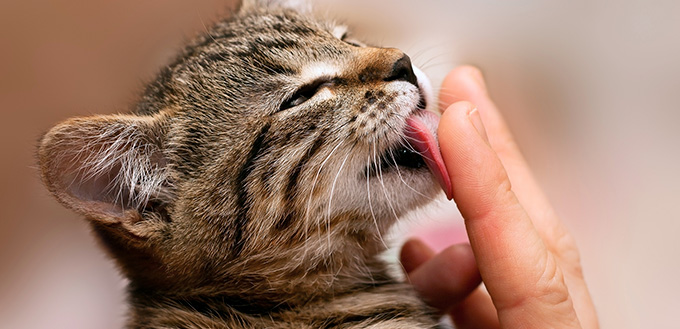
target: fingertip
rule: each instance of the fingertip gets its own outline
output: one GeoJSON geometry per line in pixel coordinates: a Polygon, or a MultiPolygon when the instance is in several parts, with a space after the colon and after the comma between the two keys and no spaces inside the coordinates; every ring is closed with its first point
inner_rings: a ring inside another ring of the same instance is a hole
{"type": "Polygon", "coordinates": [[[464,65],[453,69],[453,70],[448,73],[443,82],[443,86],[457,86],[462,87],[473,88],[480,91],[486,91],[486,85],[484,77],[480,69],[474,66],[468,65],[464,65]]]}
{"type": "Polygon", "coordinates": [[[474,254],[470,244],[468,243],[457,243],[459,244],[452,245],[445,249],[442,253],[446,255],[456,255],[456,257],[451,257],[449,258],[461,259],[465,258],[474,262],[474,254]]]}
{"type": "Polygon", "coordinates": [[[482,147],[488,143],[485,140],[486,133],[483,129],[484,134],[480,133],[477,125],[483,126],[478,123],[473,119],[477,118],[477,122],[481,122],[481,118],[478,118],[477,108],[474,104],[466,101],[461,101],[455,103],[448,107],[441,117],[437,132],[439,141],[440,150],[452,182],[455,182],[454,171],[462,161],[466,162],[474,162],[474,166],[478,165],[480,152],[482,147]]]}
{"type": "Polygon", "coordinates": [[[429,304],[445,312],[463,299],[469,294],[481,283],[481,279],[471,247],[467,244],[457,244],[449,247],[419,267],[410,274],[410,280],[416,289],[429,304]]]}
{"type": "Polygon", "coordinates": [[[442,105],[442,110],[447,108],[449,105],[462,100],[467,100],[469,101],[477,99],[479,95],[486,95],[487,91],[485,81],[482,73],[477,67],[468,65],[460,66],[450,71],[444,79],[441,87],[440,100],[442,105]]]}
{"type": "Polygon", "coordinates": [[[400,259],[403,267],[406,272],[410,273],[414,270],[433,257],[435,253],[430,247],[420,240],[416,239],[409,239],[402,247],[400,254],[400,259]]]}
{"type": "Polygon", "coordinates": [[[455,306],[450,312],[451,316],[456,328],[464,329],[481,328],[500,328],[497,312],[493,304],[491,297],[480,287],[474,291],[461,302],[455,306]]]}
{"type": "Polygon", "coordinates": [[[460,281],[458,287],[465,287],[471,291],[481,283],[481,276],[478,270],[473,250],[469,243],[462,243],[460,244],[452,245],[440,253],[437,257],[441,257],[442,270],[443,274],[449,276],[456,276],[460,278],[460,281]]]}
{"type": "Polygon", "coordinates": [[[469,65],[464,65],[459,68],[459,72],[457,72],[459,75],[467,78],[472,80],[476,85],[479,90],[486,91],[486,85],[483,73],[481,71],[478,67],[469,65]]]}

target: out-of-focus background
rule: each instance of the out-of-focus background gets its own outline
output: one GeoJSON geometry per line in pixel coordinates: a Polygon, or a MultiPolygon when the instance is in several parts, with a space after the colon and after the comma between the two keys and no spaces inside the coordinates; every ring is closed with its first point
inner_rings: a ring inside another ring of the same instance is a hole
{"type": "MultiPolygon", "coordinates": [[[[402,48],[439,84],[446,71],[461,63],[477,64],[484,71],[492,94],[503,110],[532,168],[580,245],[586,276],[604,328],[677,328],[680,287],[680,216],[677,211],[680,193],[680,2],[673,0],[570,1],[356,0],[317,0],[317,10],[352,24],[359,35],[373,42],[402,48]]],[[[3,159],[0,163],[0,328],[63,329],[121,328],[123,321],[123,281],[98,249],[84,222],[55,202],[40,184],[33,155],[37,138],[52,125],[71,116],[124,111],[143,84],[171,57],[186,38],[204,29],[221,13],[228,13],[229,2],[216,0],[187,1],[173,0],[118,1],[30,0],[0,2],[0,141],[3,159]]],[[[454,207],[449,206],[449,215],[438,215],[432,223],[442,232],[452,232],[451,241],[460,241],[461,221],[454,207]]]]}

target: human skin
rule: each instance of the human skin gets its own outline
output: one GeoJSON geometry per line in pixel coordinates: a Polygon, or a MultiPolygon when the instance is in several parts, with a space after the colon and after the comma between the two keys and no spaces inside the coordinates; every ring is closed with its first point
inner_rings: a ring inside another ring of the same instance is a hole
{"type": "Polygon", "coordinates": [[[574,240],[557,216],[529,169],[498,109],[489,97],[484,80],[478,69],[464,65],[451,71],[443,82],[440,100],[443,111],[438,130],[441,152],[453,185],[453,197],[464,219],[470,243],[452,246],[437,255],[422,242],[417,240],[408,241],[402,249],[401,259],[410,281],[426,301],[451,316],[458,328],[599,328],[597,316],[582,273],[579,253],[574,240]],[[480,279],[484,282],[486,290],[479,288],[480,279]]]}

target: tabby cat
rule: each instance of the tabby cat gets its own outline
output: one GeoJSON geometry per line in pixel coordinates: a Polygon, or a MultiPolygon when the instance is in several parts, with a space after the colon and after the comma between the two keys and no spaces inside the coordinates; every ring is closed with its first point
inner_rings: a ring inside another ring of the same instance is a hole
{"type": "Polygon", "coordinates": [[[369,47],[347,37],[346,27],[310,18],[307,10],[297,10],[284,1],[249,0],[234,16],[215,25],[206,34],[195,39],[146,89],[131,114],[103,115],[70,119],[51,129],[42,139],[38,151],[43,181],[59,201],[87,218],[100,242],[129,280],[130,328],[436,328],[436,313],[415,295],[412,287],[393,278],[378,255],[386,249],[381,236],[401,215],[428,202],[443,189],[450,196],[451,186],[433,135],[438,117],[425,110],[430,93],[424,76],[412,67],[409,57],[397,49],[369,47]]]}

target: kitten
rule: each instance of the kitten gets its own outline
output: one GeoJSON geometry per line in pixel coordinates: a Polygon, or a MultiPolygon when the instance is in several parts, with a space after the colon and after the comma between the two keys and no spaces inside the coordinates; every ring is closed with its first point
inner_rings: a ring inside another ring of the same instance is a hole
{"type": "Polygon", "coordinates": [[[207,34],[197,38],[149,85],[131,114],[92,116],[67,120],[50,130],[41,141],[38,154],[44,183],[60,202],[86,217],[100,241],[129,280],[130,328],[436,328],[435,313],[417,297],[411,287],[390,277],[386,264],[377,257],[386,248],[380,236],[404,213],[425,204],[440,191],[439,183],[450,196],[451,188],[433,134],[437,124],[436,116],[424,110],[429,89],[422,74],[414,72],[409,57],[397,49],[369,47],[347,38],[346,28],[312,18],[291,8],[289,3],[251,0],[246,2],[235,16],[216,24],[207,34]]]}

